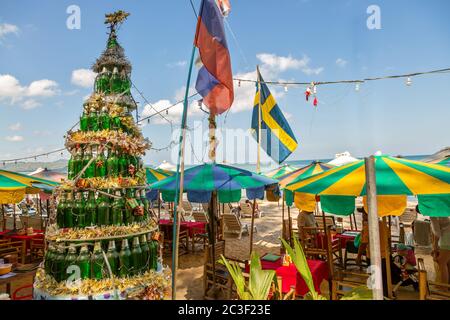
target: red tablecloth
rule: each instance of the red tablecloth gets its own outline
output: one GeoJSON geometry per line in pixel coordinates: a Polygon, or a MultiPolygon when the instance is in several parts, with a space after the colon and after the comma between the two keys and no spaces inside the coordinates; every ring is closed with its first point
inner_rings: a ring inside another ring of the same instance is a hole
{"type": "Polygon", "coordinates": [[[27,251],[30,247],[30,244],[32,239],[44,239],[44,235],[42,230],[34,230],[35,233],[32,235],[19,235],[12,233],[13,234],[9,234],[7,233],[11,231],[5,231],[0,233],[0,236],[11,239],[11,241],[20,241],[25,240],[26,242],[26,247],[27,251]]]}
{"type": "MultiPolygon", "coordinates": [[[[272,261],[261,260],[261,265],[263,270],[275,270],[277,275],[282,277],[282,293],[288,293],[292,285],[296,287],[296,294],[302,296],[308,293],[309,291],[308,287],[303,279],[293,263],[289,266],[282,266],[281,256],[277,261],[272,262],[272,261]]],[[[314,285],[317,292],[320,293],[320,285],[322,281],[328,279],[328,267],[325,261],[317,260],[309,260],[308,258],[307,262],[312,274],[314,285]]],[[[249,272],[249,267],[247,266],[246,271],[249,272]]]]}
{"type": "MultiPolygon", "coordinates": [[[[206,231],[206,223],[204,222],[184,221],[180,223],[180,230],[187,230],[189,235],[189,237],[193,237],[195,233],[205,233],[206,231]]],[[[160,225],[173,225],[173,222],[170,220],[162,219],[158,221],[160,225]]]]}
{"type": "Polygon", "coordinates": [[[336,234],[332,236],[335,238],[340,239],[341,244],[341,248],[346,248],[346,243],[349,241],[354,241],[356,237],[357,236],[345,234],[336,234]]]}

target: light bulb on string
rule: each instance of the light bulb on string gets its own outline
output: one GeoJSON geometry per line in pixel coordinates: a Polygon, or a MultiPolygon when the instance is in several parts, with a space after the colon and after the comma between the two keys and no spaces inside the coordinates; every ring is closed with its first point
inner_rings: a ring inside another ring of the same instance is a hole
{"type": "Polygon", "coordinates": [[[169,113],[167,108],[165,112],[167,116],[169,113]]]}
{"type": "Polygon", "coordinates": [[[412,81],[411,77],[408,77],[406,80],[406,84],[407,86],[411,86],[412,85],[412,81]]]}
{"type": "Polygon", "coordinates": [[[317,93],[317,87],[314,83],[313,88],[313,94],[316,95],[317,93]]]}
{"type": "Polygon", "coordinates": [[[148,124],[150,124],[150,118],[148,118],[147,121],[148,124]]]}
{"type": "Polygon", "coordinates": [[[357,93],[360,89],[360,84],[358,83],[356,83],[355,87],[355,91],[357,91],[357,93]]]}
{"type": "Polygon", "coordinates": [[[238,83],[238,87],[241,87],[241,80],[239,80],[238,83]]]}
{"type": "Polygon", "coordinates": [[[288,88],[286,84],[284,87],[284,91],[287,92],[288,92],[288,88]]]}

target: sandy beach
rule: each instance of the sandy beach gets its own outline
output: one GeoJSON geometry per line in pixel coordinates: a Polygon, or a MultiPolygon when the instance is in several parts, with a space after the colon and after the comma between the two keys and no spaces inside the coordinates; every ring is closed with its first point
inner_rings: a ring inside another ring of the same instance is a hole
{"type": "MultiPolygon", "coordinates": [[[[264,213],[262,218],[255,219],[255,224],[257,231],[254,235],[254,239],[253,250],[261,255],[265,253],[280,253],[281,243],[279,239],[281,235],[282,228],[281,224],[282,208],[276,203],[265,201],[259,201],[259,207],[264,213]]],[[[180,256],[179,261],[179,270],[177,276],[177,299],[203,299],[203,270],[204,252],[200,246],[197,246],[196,251],[180,256]]],[[[243,235],[241,240],[227,234],[225,238],[226,248],[226,256],[245,260],[249,258],[250,239],[249,235],[243,235]]],[[[426,268],[429,274],[429,278],[435,279],[433,261],[430,254],[431,248],[416,247],[416,258],[424,258],[426,268]]],[[[399,300],[419,300],[419,295],[411,286],[400,288],[397,293],[399,300]]],[[[298,209],[294,208],[290,210],[293,220],[293,225],[296,226],[297,221],[298,209]]],[[[322,292],[326,295],[329,293],[328,284],[325,280],[321,285],[322,292]]],[[[171,257],[165,254],[164,263],[171,266],[171,257]]],[[[349,218],[344,218],[344,227],[350,228],[349,218]]],[[[250,224],[252,219],[246,218],[241,222],[250,224]]],[[[398,232],[394,227],[393,229],[394,236],[398,232]]],[[[409,207],[414,207],[414,203],[409,203],[409,207]]],[[[360,231],[360,221],[358,221],[360,231]]]]}

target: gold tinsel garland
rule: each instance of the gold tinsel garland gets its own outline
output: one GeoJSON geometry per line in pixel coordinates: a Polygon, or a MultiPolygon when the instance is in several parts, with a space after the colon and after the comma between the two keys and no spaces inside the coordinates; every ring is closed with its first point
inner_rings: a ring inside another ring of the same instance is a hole
{"type": "Polygon", "coordinates": [[[79,280],[75,285],[67,285],[66,281],[58,282],[51,276],[46,274],[42,268],[39,268],[35,277],[34,287],[45,292],[50,295],[58,297],[83,295],[84,296],[91,296],[100,295],[117,289],[119,294],[131,289],[134,293],[126,298],[133,298],[157,300],[167,299],[170,297],[171,279],[171,274],[170,269],[164,268],[162,272],[148,271],[141,275],[123,278],[108,278],[100,280],[90,279],[79,280]]]}
{"type": "Polygon", "coordinates": [[[149,220],[141,223],[134,223],[129,225],[119,226],[106,226],[91,228],[69,228],[65,229],[56,227],[56,225],[47,226],[46,236],[46,240],[59,242],[65,240],[69,241],[72,240],[80,240],[93,241],[102,238],[110,238],[128,236],[132,236],[135,234],[140,234],[153,232],[157,230],[157,226],[154,220],[150,219],[149,220]]]}
{"type": "Polygon", "coordinates": [[[116,149],[120,148],[124,153],[136,156],[145,155],[145,151],[151,147],[151,143],[140,134],[133,136],[122,131],[106,130],[102,130],[100,131],[87,131],[89,132],[78,131],[70,132],[67,134],[65,146],[70,151],[80,145],[86,144],[97,145],[103,145],[110,144],[116,149]]]}
{"type": "Polygon", "coordinates": [[[146,182],[145,169],[141,169],[135,175],[135,177],[107,177],[81,178],[76,181],[72,180],[64,180],[59,187],[63,190],[82,189],[94,189],[98,190],[103,189],[116,189],[134,187],[145,186],[146,182]]]}

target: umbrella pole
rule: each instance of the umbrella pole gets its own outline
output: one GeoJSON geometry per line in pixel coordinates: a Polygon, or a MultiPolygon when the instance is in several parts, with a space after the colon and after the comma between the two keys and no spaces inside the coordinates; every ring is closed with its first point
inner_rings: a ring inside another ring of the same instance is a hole
{"type": "Polygon", "coordinates": [[[282,207],[282,237],[284,240],[285,232],[286,232],[285,229],[285,224],[284,220],[285,220],[284,214],[285,208],[285,195],[283,191],[282,207]]]}
{"type": "Polygon", "coordinates": [[[365,170],[366,180],[367,200],[368,210],[369,236],[370,256],[371,264],[370,269],[372,282],[371,284],[374,300],[383,300],[382,264],[381,257],[379,222],[378,218],[376,181],[375,170],[375,160],[373,156],[365,159],[365,170]]]}
{"type": "Polygon", "coordinates": [[[291,223],[290,206],[287,206],[288,220],[288,230],[289,234],[288,236],[291,247],[293,244],[292,238],[291,223]]]}
{"type": "Polygon", "coordinates": [[[158,221],[160,220],[161,212],[161,197],[159,189],[158,191],[158,221]]]}
{"type": "Polygon", "coordinates": [[[2,210],[2,214],[3,222],[2,231],[6,231],[6,224],[5,211],[4,204],[1,205],[2,210]]]}
{"type": "Polygon", "coordinates": [[[256,207],[256,197],[253,202],[252,211],[251,227],[250,232],[250,258],[251,258],[253,247],[253,243],[254,219],[256,207]]]}
{"type": "Polygon", "coordinates": [[[13,204],[13,230],[16,231],[16,206],[17,205],[13,204]]]}

